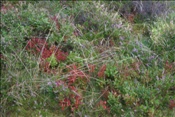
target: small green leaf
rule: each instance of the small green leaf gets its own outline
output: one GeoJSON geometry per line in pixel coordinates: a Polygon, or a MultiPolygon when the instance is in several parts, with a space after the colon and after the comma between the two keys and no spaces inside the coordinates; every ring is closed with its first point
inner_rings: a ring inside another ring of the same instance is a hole
{"type": "Polygon", "coordinates": [[[50,63],[51,67],[55,67],[57,65],[57,61],[55,55],[53,54],[46,60],[50,63]]]}

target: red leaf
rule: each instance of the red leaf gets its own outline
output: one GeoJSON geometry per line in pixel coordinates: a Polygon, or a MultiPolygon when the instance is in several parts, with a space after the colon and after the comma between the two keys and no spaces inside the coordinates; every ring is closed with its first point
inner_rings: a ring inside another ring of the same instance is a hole
{"type": "Polygon", "coordinates": [[[63,111],[65,107],[69,107],[71,104],[71,103],[70,99],[66,98],[64,98],[61,102],[60,100],[60,105],[62,108],[63,111]]]}
{"type": "Polygon", "coordinates": [[[69,65],[67,67],[69,71],[70,76],[69,74],[68,79],[69,85],[70,85],[76,81],[76,79],[81,78],[87,78],[87,75],[82,71],[77,69],[77,66],[73,64],[69,65]]]}
{"type": "Polygon", "coordinates": [[[49,58],[52,54],[53,53],[49,50],[45,48],[44,47],[42,54],[41,53],[41,58],[44,59],[49,58]]]}
{"type": "Polygon", "coordinates": [[[55,55],[58,61],[65,61],[67,59],[68,53],[67,52],[63,52],[59,50],[58,49],[56,53],[55,54],[55,55]]]}
{"type": "Polygon", "coordinates": [[[37,54],[37,53],[41,52],[42,48],[45,48],[43,49],[48,48],[48,46],[44,39],[37,38],[33,38],[31,39],[27,42],[26,49],[27,50],[31,51],[33,54],[37,54]]]}

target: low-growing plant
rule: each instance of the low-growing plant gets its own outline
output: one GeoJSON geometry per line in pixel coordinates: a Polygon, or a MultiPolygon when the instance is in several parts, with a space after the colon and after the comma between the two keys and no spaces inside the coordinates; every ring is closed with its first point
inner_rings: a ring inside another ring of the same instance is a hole
{"type": "Polygon", "coordinates": [[[145,22],[143,21],[139,22],[133,17],[126,16],[126,19],[121,16],[120,9],[127,2],[87,1],[75,1],[71,2],[67,1],[45,1],[34,2],[22,1],[14,3],[6,1],[1,8],[2,19],[1,23],[2,27],[1,50],[0,54],[1,62],[1,82],[0,91],[1,100],[0,112],[2,116],[67,116],[139,116],[146,116],[151,117],[156,116],[165,116],[169,117],[174,115],[175,99],[174,89],[175,83],[174,79],[175,75],[174,50],[174,29],[173,25],[174,21],[174,11],[168,13],[165,19],[159,16],[155,21],[145,22]]]}

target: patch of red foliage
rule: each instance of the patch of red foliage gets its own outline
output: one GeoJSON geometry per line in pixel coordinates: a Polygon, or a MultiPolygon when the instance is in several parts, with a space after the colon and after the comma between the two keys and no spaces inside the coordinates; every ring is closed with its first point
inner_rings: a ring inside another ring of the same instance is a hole
{"type": "Polygon", "coordinates": [[[81,104],[82,98],[82,97],[77,95],[71,94],[69,96],[60,101],[59,105],[62,107],[62,111],[63,109],[64,111],[65,107],[70,107],[71,109],[71,111],[73,111],[79,107],[82,103],[81,104]]]}
{"type": "Polygon", "coordinates": [[[72,95],[71,98],[73,99],[73,103],[74,103],[71,108],[71,111],[73,111],[78,108],[81,104],[81,102],[82,98],[80,96],[76,95],[72,95]]]}
{"type": "Polygon", "coordinates": [[[50,52],[55,54],[55,58],[56,57],[58,62],[61,61],[65,61],[67,59],[68,53],[69,52],[63,52],[58,48],[54,45],[52,45],[49,49],[50,52]]]}
{"type": "Polygon", "coordinates": [[[43,47],[44,50],[42,51],[48,51],[48,46],[45,39],[37,38],[33,38],[31,39],[27,42],[26,49],[26,50],[30,51],[34,54],[40,53],[43,47]]]}
{"type": "Polygon", "coordinates": [[[45,59],[49,58],[52,54],[54,52],[52,52],[48,49],[47,48],[43,48],[43,51],[39,51],[41,52],[41,59],[45,59]]]}
{"type": "Polygon", "coordinates": [[[102,100],[100,100],[100,101],[97,105],[98,107],[102,107],[105,111],[106,109],[108,113],[110,113],[110,109],[107,105],[107,102],[102,100]]]}
{"type": "Polygon", "coordinates": [[[66,107],[70,107],[71,111],[73,111],[79,107],[82,103],[81,104],[82,98],[82,97],[79,93],[78,95],[78,91],[76,87],[71,85],[66,85],[66,83],[62,80],[58,80],[57,82],[56,80],[56,85],[57,87],[62,86],[66,87],[65,86],[72,92],[70,94],[61,100],[60,99],[59,104],[61,107],[63,111],[66,107]]]}
{"type": "Polygon", "coordinates": [[[69,89],[73,92],[77,94],[78,94],[77,91],[77,90],[75,86],[70,86],[69,84],[69,89]]]}
{"type": "Polygon", "coordinates": [[[172,109],[175,107],[175,100],[170,100],[169,104],[169,108],[172,109]]]}
{"type": "Polygon", "coordinates": [[[66,109],[64,108],[67,107],[71,106],[71,102],[69,98],[64,98],[61,102],[60,100],[60,105],[62,108],[62,110],[66,109]]]}
{"type": "Polygon", "coordinates": [[[55,53],[55,55],[58,61],[65,61],[67,59],[68,53],[69,52],[62,52],[61,50],[57,49],[55,53]]]}
{"type": "Polygon", "coordinates": [[[98,73],[98,77],[102,78],[103,77],[105,76],[106,67],[105,63],[104,65],[102,65],[98,73]]]}
{"type": "Polygon", "coordinates": [[[45,39],[35,38],[33,38],[27,42],[26,50],[27,50],[33,53],[33,54],[37,54],[41,53],[41,59],[45,59],[49,57],[53,54],[55,54],[55,58],[56,57],[58,61],[62,61],[66,60],[66,59],[68,55],[68,54],[67,52],[63,52],[58,48],[56,48],[53,44],[50,48],[48,45],[45,39]]]}
{"type": "Polygon", "coordinates": [[[69,75],[70,74],[68,77],[68,81],[69,85],[70,85],[76,81],[76,79],[81,78],[82,79],[87,78],[87,75],[82,71],[78,69],[76,65],[73,64],[68,66],[67,67],[69,71],[69,75]]]}
{"type": "Polygon", "coordinates": [[[62,86],[64,86],[68,88],[71,92],[68,96],[64,97],[63,99],[59,101],[59,104],[61,107],[63,111],[65,108],[70,108],[72,112],[76,109],[80,108],[79,107],[82,103],[82,98],[81,93],[80,95],[76,86],[75,88],[75,81],[79,79],[81,81],[86,80],[84,81],[88,81],[86,79],[88,78],[86,74],[82,71],[78,69],[77,65],[73,64],[66,66],[67,67],[68,73],[69,75],[67,79],[61,80],[56,81],[56,85],[57,87],[62,86]]]}
{"type": "Polygon", "coordinates": [[[85,79],[88,78],[86,74],[82,71],[78,69],[77,65],[73,64],[67,66],[66,65],[68,72],[69,75],[67,79],[61,80],[56,81],[56,85],[57,87],[62,86],[66,87],[72,92],[67,96],[63,98],[63,99],[59,101],[59,104],[61,107],[63,111],[65,108],[70,108],[72,112],[76,109],[80,108],[79,107],[82,103],[82,98],[81,93],[80,95],[76,86],[75,88],[75,84],[74,84],[77,79],[78,81],[78,79],[82,81],[84,80],[88,81],[85,79]]]}
{"type": "Polygon", "coordinates": [[[51,56],[53,54],[54,54],[58,62],[63,61],[65,61],[67,59],[68,53],[69,52],[63,52],[58,48],[54,45],[50,46],[49,46],[45,39],[37,38],[33,38],[28,41],[25,49],[29,51],[35,55],[37,55],[41,54],[41,60],[40,65],[45,72],[50,72],[50,66],[49,62],[44,61],[51,56]]]}

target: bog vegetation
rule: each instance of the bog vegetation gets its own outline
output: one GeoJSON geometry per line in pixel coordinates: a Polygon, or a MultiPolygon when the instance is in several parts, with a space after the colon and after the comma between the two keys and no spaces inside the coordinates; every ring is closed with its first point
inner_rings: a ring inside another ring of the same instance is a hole
{"type": "Polygon", "coordinates": [[[19,2],[3,2],[1,8],[1,48],[0,55],[1,61],[0,112],[1,117],[11,116],[10,117],[16,116],[49,117],[98,117],[103,116],[110,117],[166,117],[172,117],[175,113],[175,18],[175,2],[169,2],[157,4],[153,4],[154,11],[150,11],[149,3],[142,4],[126,2],[89,1],[43,1],[35,2],[21,1],[19,2]],[[157,11],[156,7],[163,8],[157,11]],[[167,3],[171,3],[167,8],[167,3]],[[137,7],[137,10],[132,9],[137,7]]]}

